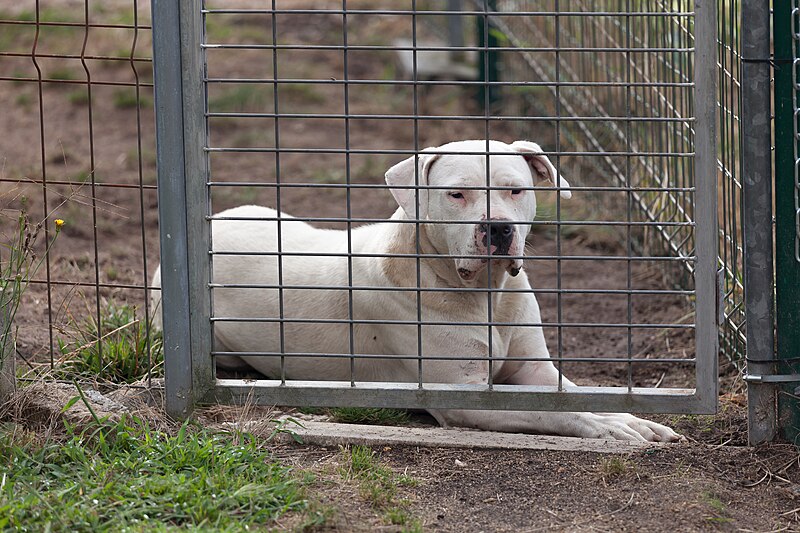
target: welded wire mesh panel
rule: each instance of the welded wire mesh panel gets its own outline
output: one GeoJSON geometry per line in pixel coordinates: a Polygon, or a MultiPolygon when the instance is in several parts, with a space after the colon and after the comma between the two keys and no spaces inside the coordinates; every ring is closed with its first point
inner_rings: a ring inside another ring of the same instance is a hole
{"type": "MultiPolygon", "coordinates": [[[[545,91],[551,93],[542,99],[542,88],[507,92],[504,99],[519,107],[518,113],[538,114],[559,105],[570,113],[616,116],[636,115],[631,121],[576,121],[559,125],[559,134],[581,144],[584,149],[634,152],[626,159],[610,157],[590,161],[587,170],[604,177],[609,184],[626,182],[630,175],[637,185],[659,189],[633,192],[630,199],[635,218],[667,224],[655,226],[650,234],[633,235],[633,246],[655,251],[665,248],[670,255],[691,256],[695,247],[690,224],[694,219],[691,193],[692,161],[688,158],[656,156],[664,152],[688,153],[692,151],[693,81],[691,77],[691,54],[684,53],[693,47],[693,2],[570,2],[570,10],[589,12],[611,12],[634,9],[629,17],[600,16],[564,17],[558,26],[540,18],[497,20],[498,37],[521,49],[533,34],[551,42],[559,39],[565,51],[554,54],[518,54],[503,63],[500,79],[530,76],[564,82],[545,91]],[[593,55],[566,50],[595,47],[593,55]],[[628,63],[624,49],[634,50],[628,63]]],[[[717,98],[720,111],[719,184],[720,265],[724,270],[725,327],[722,333],[723,348],[731,359],[740,359],[744,350],[742,282],[741,186],[738,178],[739,170],[739,3],[721,2],[718,15],[720,91],[717,98]]],[[[538,2],[498,2],[498,11],[538,6],[538,2]]],[[[677,269],[669,273],[674,282],[684,287],[688,278],[677,269]]],[[[681,262],[691,274],[692,261],[681,262]]]]}
{"type": "Polygon", "coordinates": [[[135,0],[114,3],[41,1],[5,2],[0,8],[0,77],[3,135],[0,141],[0,268],[4,312],[10,309],[13,322],[5,324],[15,340],[21,375],[55,370],[51,376],[134,381],[160,365],[160,337],[149,330],[150,316],[146,288],[158,256],[151,50],[150,2],[135,0]]]}
{"type": "MultiPolygon", "coordinates": [[[[709,214],[700,225],[695,168],[711,147],[696,141],[695,15],[691,2],[380,2],[212,2],[204,2],[189,65],[202,65],[203,94],[183,111],[202,120],[201,131],[187,130],[184,137],[205,139],[203,154],[189,163],[205,180],[186,174],[187,188],[206,205],[187,205],[190,226],[210,235],[206,266],[198,270],[208,293],[214,360],[223,367],[261,371],[266,401],[311,404],[357,404],[585,409],[692,410],[664,398],[671,395],[696,400],[714,388],[712,353],[694,354],[714,345],[715,314],[696,310],[714,308],[713,263],[696,244],[703,231],[715,231],[709,214]],[[508,355],[532,363],[554,360],[558,378],[538,388],[505,379],[502,369],[508,355]],[[508,176],[509,160],[522,164],[520,139],[537,142],[543,151],[527,158],[535,172],[568,178],[572,195],[543,181],[516,182],[508,176]],[[564,376],[601,389],[554,397],[565,385],[564,376]],[[523,193],[528,203],[536,197],[536,213],[506,209],[523,193]],[[675,286],[664,272],[696,272],[701,273],[675,286]],[[549,351],[514,342],[542,334],[549,351]],[[458,155],[480,164],[470,172],[459,170],[458,155]],[[471,145],[445,145],[462,139],[480,139],[471,145]],[[537,301],[542,315],[522,311],[537,301]],[[616,393],[636,393],[624,406],[616,393]],[[492,242],[508,233],[507,247],[492,242]],[[422,149],[441,146],[436,156],[422,149]]],[[[244,394],[252,385],[225,379],[212,388],[212,396],[244,394]]],[[[184,74],[184,90],[197,71],[190,66],[184,74]]],[[[705,175],[705,206],[714,203],[705,175]]]]}
{"type": "Polygon", "coordinates": [[[719,181],[720,259],[721,266],[724,270],[724,290],[725,320],[721,338],[723,351],[734,361],[741,363],[746,352],[745,329],[745,314],[743,294],[743,249],[742,220],[743,200],[740,173],[741,151],[740,122],[741,99],[739,81],[741,77],[740,30],[741,7],[739,2],[726,1],[719,4],[719,51],[720,91],[719,95],[720,123],[719,181]]]}

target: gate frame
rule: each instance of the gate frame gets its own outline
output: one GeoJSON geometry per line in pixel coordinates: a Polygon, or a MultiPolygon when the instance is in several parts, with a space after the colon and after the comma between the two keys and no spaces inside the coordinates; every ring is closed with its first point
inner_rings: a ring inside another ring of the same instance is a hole
{"type": "Polygon", "coordinates": [[[695,258],[696,328],[695,389],[666,389],[610,387],[580,387],[580,391],[558,391],[556,387],[498,385],[320,382],[216,379],[211,355],[210,222],[208,180],[205,68],[203,43],[204,17],[201,3],[152,0],[159,206],[161,241],[161,269],[167,413],[180,420],[189,416],[195,403],[244,402],[273,405],[394,407],[399,408],[450,408],[659,413],[715,413],[718,393],[717,375],[719,307],[717,272],[718,233],[716,184],[717,166],[716,149],[717,25],[716,2],[697,2],[695,12],[694,92],[695,112],[695,258]]]}

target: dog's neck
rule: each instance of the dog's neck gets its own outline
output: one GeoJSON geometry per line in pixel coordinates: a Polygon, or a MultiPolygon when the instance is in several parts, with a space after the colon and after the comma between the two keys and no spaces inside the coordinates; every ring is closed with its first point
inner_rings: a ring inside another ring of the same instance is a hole
{"type": "MultiPolygon", "coordinates": [[[[406,222],[391,225],[394,229],[394,237],[388,247],[389,253],[394,254],[413,255],[417,253],[417,227],[419,227],[419,253],[421,257],[422,267],[430,270],[441,281],[441,285],[456,288],[503,288],[509,276],[505,269],[498,265],[494,265],[481,271],[473,280],[465,281],[457,273],[453,259],[445,257],[430,257],[438,255],[446,255],[448,251],[440,251],[435,247],[428,237],[425,224],[414,224],[406,222]],[[489,284],[489,271],[491,271],[491,284],[489,284]]],[[[400,207],[390,219],[402,221],[408,219],[404,211],[400,207]]],[[[399,285],[412,286],[416,285],[416,276],[412,271],[411,282],[405,278],[405,283],[395,280],[399,285]]],[[[395,278],[398,272],[386,273],[391,278],[395,278]]],[[[403,261],[406,267],[409,262],[403,261]]],[[[403,274],[403,278],[410,277],[403,274]]]]}

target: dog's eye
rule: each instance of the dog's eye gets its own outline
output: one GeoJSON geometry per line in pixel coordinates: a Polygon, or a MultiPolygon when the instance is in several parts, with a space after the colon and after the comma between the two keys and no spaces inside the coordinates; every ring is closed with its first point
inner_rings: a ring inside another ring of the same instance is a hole
{"type": "Polygon", "coordinates": [[[512,195],[517,196],[515,195],[519,195],[523,192],[522,189],[512,189],[511,192],[512,195]]]}
{"type": "Polygon", "coordinates": [[[448,194],[451,198],[456,199],[463,199],[464,197],[463,193],[459,192],[449,192],[448,194]]]}

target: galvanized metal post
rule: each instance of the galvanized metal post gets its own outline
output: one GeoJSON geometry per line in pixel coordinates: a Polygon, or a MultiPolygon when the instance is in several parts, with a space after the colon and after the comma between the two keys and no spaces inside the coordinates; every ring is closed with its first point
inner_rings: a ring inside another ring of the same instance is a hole
{"type": "Polygon", "coordinates": [[[162,300],[165,369],[166,409],[169,415],[181,419],[189,417],[194,399],[191,376],[191,339],[188,316],[190,305],[189,295],[186,214],[185,177],[183,127],[180,31],[180,5],[168,0],[152,0],[153,40],[159,210],[162,300]]]}
{"type": "Polygon", "coordinates": [[[695,271],[696,295],[696,363],[697,399],[710,413],[716,411],[718,391],[718,377],[719,325],[717,321],[716,297],[718,252],[717,183],[717,104],[717,72],[714,66],[717,62],[717,15],[716,2],[711,0],[695,0],[695,30],[694,95],[696,114],[694,174],[696,192],[695,209],[697,262],[695,271]]]}
{"type": "MultiPolygon", "coordinates": [[[[742,32],[741,96],[742,100],[741,116],[742,130],[741,170],[743,198],[744,272],[747,348],[747,374],[759,376],[774,374],[774,331],[772,209],[770,52],[770,2],[766,0],[754,0],[742,3],[742,27],[748,30],[742,32]]],[[[748,385],[748,412],[749,440],[752,445],[772,441],[776,433],[776,399],[774,383],[750,381],[748,385]]]]}
{"type": "Polygon", "coordinates": [[[202,29],[199,3],[153,0],[152,4],[159,206],[161,241],[161,272],[167,413],[176,418],[187,418],[190,414],[194,401],[213,385],[213,369],[211,365],[208,272],[208,223],[207,218],[204,108],[203,65],[200,44],[202,29]]]}
{"type": "Polygon", "coordinates": [[[191,332],[192,377],[195,400],[202,398],[214,385],[214,365],[211,355],[212,345],[210,275],[211,262],[209,253],[211,241],[210,228],[209,169],[206,149],[208,142],[206,117],[205,56],[202,46],[203,41],[204,23],[202,12],[203,1],[180,2],[181,36],[181,58],[184,143],[186,219],[188,244],[187,248],[190,304],[189,313],[189,324],[191,332]]]}
{"type": "Polygon", "coordinates": [[[800,308],[800,260],[798,252],[798,194],[800,196],[798,138],[798,97],[796,86],[800,81],[797,34],[800,29],[800,2],[796,0],[774,0],[773,13],[775,72],[775,198],[776,220],[775,235],[777,358],[784,361],[778,363],[778,371],[784,384],[778,396],[779,426],[781,433],[787,440],[797,443],[800,432],[800,404],[797,390],[800,385],[800,308]]]}

